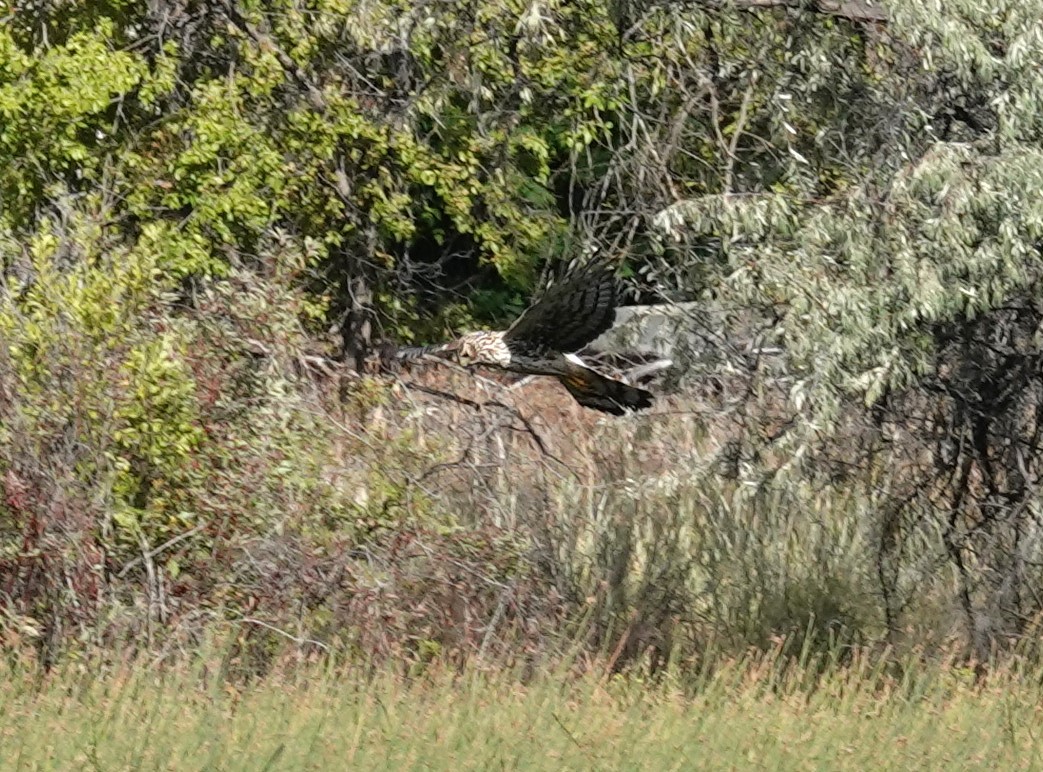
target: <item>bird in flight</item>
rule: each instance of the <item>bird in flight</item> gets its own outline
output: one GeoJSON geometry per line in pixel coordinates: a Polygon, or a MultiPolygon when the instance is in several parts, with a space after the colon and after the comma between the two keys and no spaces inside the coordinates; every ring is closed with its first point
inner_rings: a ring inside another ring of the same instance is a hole
{"type": "Polygon", "coordinates": [[[614,322],[619,286],[612,267],[604,261],[591,261],[567,275],[561,283],[553,285],[505,331],[480,331],[469,333],[449,342],[428,346],[406,347],[396,350],[397,360],[413,360],[430,355],[466,366],[485,366],[525,374],[557,377],[580,405],[615,415],[650,407],[654,398],[648,391],[604,376],[585,365],[573,352],[581,349],[611,327],[614,322]]]}

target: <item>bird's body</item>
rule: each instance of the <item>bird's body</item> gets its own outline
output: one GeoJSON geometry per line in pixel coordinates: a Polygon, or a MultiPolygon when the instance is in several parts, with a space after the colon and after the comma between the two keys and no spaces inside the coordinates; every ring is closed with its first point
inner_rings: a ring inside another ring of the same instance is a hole
{"type": "Polygon", "coordinates": [[[422,347],[408,347],[397,350],[397,358],[403,361],[429,355],[448,359],[465,366],[480,365],[526,374],[557,377],[581,405],[617,415],[652,406],[652,395],[645,390],[606,377],[587,367],[571,353],[586,345],[610,327],[614,321],[618,287],[614,274],[605,263],[593,263],[573,272],[561,284],[552,286],[505,331],[479,331],[466,334],[450,342],[422,347]]]}

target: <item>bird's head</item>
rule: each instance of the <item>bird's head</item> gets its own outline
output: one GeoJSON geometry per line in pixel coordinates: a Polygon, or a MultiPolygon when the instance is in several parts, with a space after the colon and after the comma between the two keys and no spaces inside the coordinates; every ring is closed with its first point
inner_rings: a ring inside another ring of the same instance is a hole
{"type": "Polygon", "coordinates": [[[466,367],[480,362],[479,349],[476,341],[474,335],[465,335],[449,344],[445,353],[450,360],[461,366],[466,367]]]}
{"type": "Polygon", "coordinates": [[[498,366],[504,366],[509,360],[510,356],[500,334],[492,332],[479,331],[467,334],[447,345],[444,355],[452,361],[464,367],[475,365],[498,366]]]}

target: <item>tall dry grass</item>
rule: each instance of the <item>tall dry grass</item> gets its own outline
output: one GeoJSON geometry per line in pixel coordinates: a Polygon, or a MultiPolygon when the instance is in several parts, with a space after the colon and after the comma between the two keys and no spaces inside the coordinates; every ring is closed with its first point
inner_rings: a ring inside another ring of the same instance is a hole
{"type": "Polygon", "coordinates": [[[172,669],[139,663],[97,672],[88,665],[70,666],[39,681],[7,665],[0,670],[0,753],[10,769],[492,769],[671,769],[1035,768],[1041,764],[1038,717],[1043,671],[1011,659],[982,679],[955,664],[886,659],[860,652],[846,666],[795,664],[776,651],[727,659],[697,679],[680,678],[674,667],[653,685],[634,678],[607,675],[606,663],[580,671],[548,670],[522,683],[509,671],[431,669],[421,677],[404,677],[382,668],[363,676],[363,668],[333,669],[312,665],[277,671],[265,679],[235,689],[216,676],[221,665],[202,657],[172,669]]]}

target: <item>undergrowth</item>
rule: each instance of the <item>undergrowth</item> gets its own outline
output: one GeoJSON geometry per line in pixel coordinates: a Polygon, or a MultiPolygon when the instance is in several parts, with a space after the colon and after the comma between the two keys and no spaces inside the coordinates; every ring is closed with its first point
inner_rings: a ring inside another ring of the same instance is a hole
{"type": "Polygon", "coordinates": [[[752,768],[792,769],[937,768],[1031,768],[1041,763],[1036,726],[1043,672],[1013,657],[983,677],[950,662],[897,661],[861,652],[842,667],[835,664],[812,670],[776,651],[720,659],[716,667],[692,679],[673,666],[652,684],[634,675],[611,675],[605,661],[558,668],[521,678],[518,672],[470,667],[460,670],[437,667],[410,677],[383,668],[306,662],[284,663],[265,679],[237,685],[220,678],[228,660],[203,654],[173,667],[140,661],[99,669],[84,661],[43,676],[7,664],[0,669],[0,752],[11,768],[255,769],[350,768],[354,769],[469,768],[581,769],[752,768]]]}

